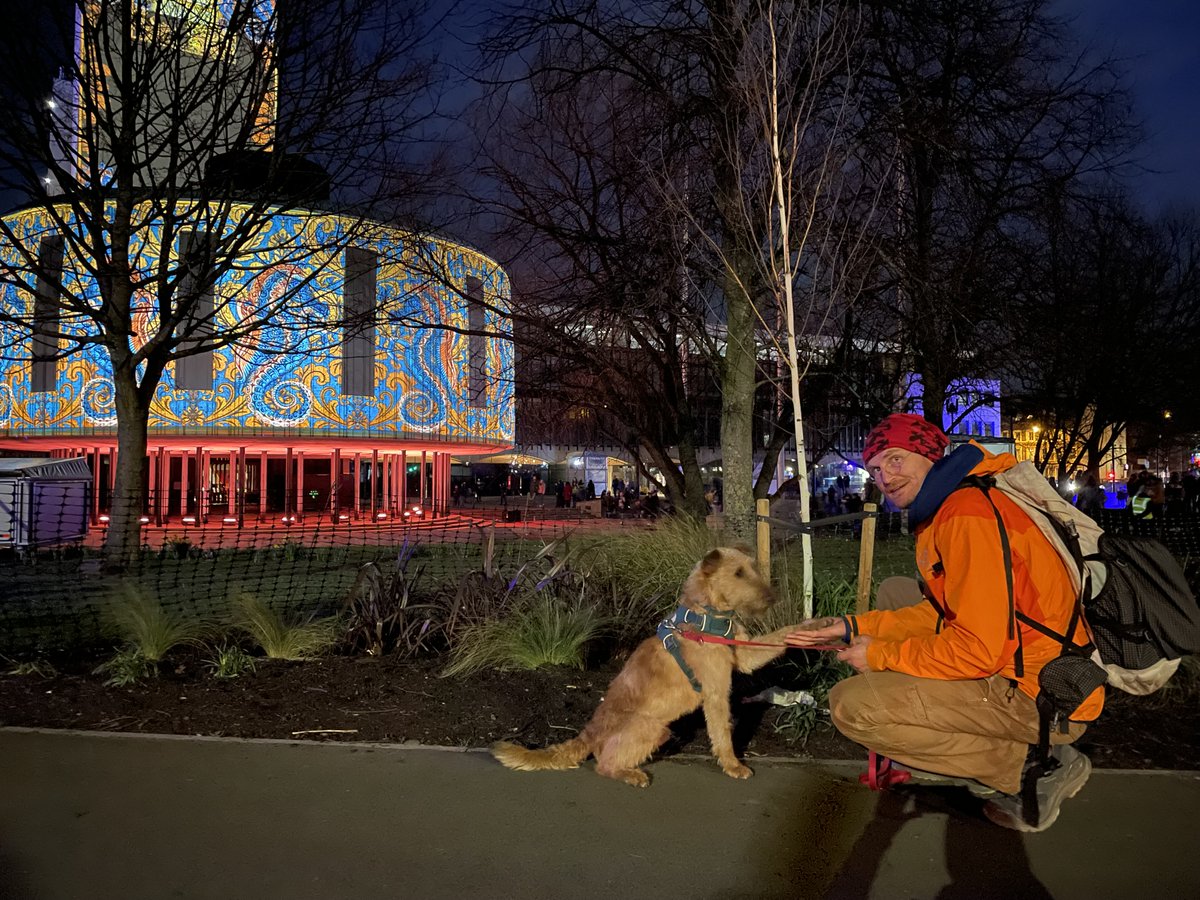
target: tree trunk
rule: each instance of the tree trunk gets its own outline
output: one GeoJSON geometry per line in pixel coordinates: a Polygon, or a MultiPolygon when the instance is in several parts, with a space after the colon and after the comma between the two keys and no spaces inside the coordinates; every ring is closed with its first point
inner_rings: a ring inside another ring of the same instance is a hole
{"type": "Polygon", "coordinates": [[[143,400],[143,392],[138,389],[135,371],[114,366],[115,401],[118,423],[118,446],[114,488],[104,549],[106,567],[114,572],[124,570],[136,560],[141,544],[141,521],[146,501],[147,445],[149,404],[143,400]]]}
{"type": "Polygon", "coordinates": [[[944,413],[946,401],[946,385],[944,379],[939,376],[935,377],[927,370],[922,373],[922,401],[923,415],[926,420],[941,429],[944,425],[944,413]]]}
{"type": "Polygon", "coordinates": [[[694,438],[690,432],[683,434],[677,447],[679,455],[683,493],[676,501],[677,510],[701,521],[707,516],[708,506],[704,494],[703,480],[698,462],[694,438]]]}
{"type": "MultiPolygon", "coordinates": [[[[734,537],[751,545],[756,546],[756,519],[753,486],[753,427],[754,393],[756,380],[755,321],[750,301],[743,286],[749,281],[731,276],[726,277],[727,337],[726,354],[723,367],[721,441],[724,490],[723,495],[726,527],[734,537]]],[[[736,266],[742,257],[734,252],[731,256],[736,266]]],[[[748,267],[743,266],[742,273],[748,272],[748,267]]]]}

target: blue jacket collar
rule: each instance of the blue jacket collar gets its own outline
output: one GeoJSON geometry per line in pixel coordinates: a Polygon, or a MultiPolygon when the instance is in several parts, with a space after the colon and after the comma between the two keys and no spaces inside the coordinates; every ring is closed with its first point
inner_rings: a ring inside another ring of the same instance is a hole
{"type": "Polygon", "coordinates": [[[958,486],[962,480],[985,458],[983,452],[979,447],[969,444],[962,444],[948,455],[936,461],[927,474],[921,489],[909,508],[909,528],[913,529],[933,517],[944,501],[958,486]]]}

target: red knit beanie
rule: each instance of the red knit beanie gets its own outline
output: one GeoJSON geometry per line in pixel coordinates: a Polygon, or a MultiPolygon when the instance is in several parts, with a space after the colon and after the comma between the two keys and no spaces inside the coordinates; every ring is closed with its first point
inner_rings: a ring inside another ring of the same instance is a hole
{"type": "Polygon", "coordinates": [[[944,432],[921,416],[905,413],[896,413],[886,417],[866,435],[862,456],[865,464],[884,450],[891,448],[899,448],[921,455],[935,462],[942,457],[949,440],[944,432]]]}

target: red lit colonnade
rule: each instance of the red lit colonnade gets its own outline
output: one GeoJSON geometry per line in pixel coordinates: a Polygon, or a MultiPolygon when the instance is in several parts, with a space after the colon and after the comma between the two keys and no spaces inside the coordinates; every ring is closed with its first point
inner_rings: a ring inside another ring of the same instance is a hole
{"type": "MultiPolygon", "coordinates": [[[[233,525],[380,522],[443,514],[449,512],[451,454],[443,449],[397,449],[393,446],[270,447],[258,442],[232,447],[182,446],[176,443],[153,446],[148,453],[147,499],[143,513],[148,525],[233,525]]],[[[86,458],[92,473],[92,521],[103,523],[111,504],[117,447],[111,443],[52,448],[45,452],[56,458],[86,458]]]]}

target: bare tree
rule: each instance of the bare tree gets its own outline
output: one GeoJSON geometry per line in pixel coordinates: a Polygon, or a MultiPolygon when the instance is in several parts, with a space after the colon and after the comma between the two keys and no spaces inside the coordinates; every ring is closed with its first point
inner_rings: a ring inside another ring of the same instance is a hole
{"type": "Polygon", "coordinates": [[[1147,425],[1155,434],[1162,431],[1164,412],[1174,410],[1172,429],[1188,419],[1188,385],[1196,378],[1196,347],[1200,324],[1200,238],[1193,220],[1146,221],[1121,194],[1107,191],[1091,197],[1045,197],[1040,228],[1026,255],[1030,262],[1028,286],[1019,299],[1021,314],[1013,324],[1017,350],[1007,376],[1014,405],[1039,428],[1034,461],[1044,472],[1053,462],[1061,479],[1082,468],[1099,477],[1101,461],[1131,425],[1147,425]]]}
{"type": "MultiPolygon", "coordinates": [[[[784,283],[770,267],[782,257],[770,248],[779,235],[767,233],[776,183],[770,176],[769,132],[764,132],[763,79],[770,76],[758,52],[769,5],[677,0],[651,4],[550,0],[505,18],[489,48],[501,66],[525,53],[524,61],[508,74],[523,85],[553,82],[573,91],[584,81],[603,79],[622,85],[625,97],[638,96],[642,113],[629,115],[636,103],[622,106],[620,125],[641,138],[642,149],[630,159],[645,188],[659,193],[656,248],[664,235],[679,242],[674,254],[661,253],[653,312],[663,320],[682,324],[689,354],[701,354],[720,385],[722,466],[727,527],[748,540],[754,540],[754,459],[766,321],[774,329],[784,321],[784,283]],[[757,180],[760,192],[746,190],[746,179],[757,180]],[[759,150],[748,155],[748,142],[759,150]]],[[[834,153],[822,157],[814,132],[831,122],[817,119],[813,104],[826,102],[825,69],[815,76],[797,41],[773,89],[786,96],[787,117],[811,115],[812,130],[783,137],[805,146],[803,166],[786,161],[787,191],[824,164],[831,173],[834,153]]],[[[792,11],[800,14],[806,27],[825,14],[816,5],[788,4],[787,14],[770,15],[781,29],[792,11]]],[[[565,150],[576,153],[576,166],[589,179],[592,150],[580,154],[575,137],[561,137],[565,150]]],[[[807,271],[816,292],[824,295],[828,273],[807,271]]],[[[574,236],[599,246],[604,237],[583,228],[574,236]]],[[[824,198],[834,189],[827,181],[812,190],[824,198]]],[[[680,344],[678,332],[663,335],[672,346],[680,344]]],[[[586,123],[576,122],[572,136],[587,132],[586,123]]],[[[803,218],[802,202],[786,216],[803,218]]],[[[583,192],[581,209],[596,199],[583,192]]],[[[784,358],[781,336],[775,359],[784,358]]],[[[659,347],[659,341],[646,341],[647,350],[659,347]]],[[[829,49],[810,43],[806,49],[829,49]]]]}
{"type": "Polygon", "coordinates": [[[889,280],[879,298],[891,324],[881,323],[881,333],[904,347],[922,383],[924,415],[941,426],[947,386],[960,379],[997,372],[1013,349],[1007,323],[1013,318],[1012,301],[1022,291],[1023,236],[1043,194],[1114,171],[1134,138],[1118,74],[1110,62],[1072,55],[1064,28],[1049,15],[1044,0],[980,0],[974,3],[928,3],[921,0],[870,0],[864,78],[863,161],[888,188],[887,208],[893,211],[882,238],[889,280]]]}
{"type": "Polygon", "coordinates": [[[273,0],[170,0],[78,0],[46,7],[25,32],[6,31],[2,48],[8,72],[0,149],[8,189],[25,194],[25,210],[0,221],[5,355],[28,362],[31,334],[36,357],[64,359],[99,348],[111,371],[118,446],[113,517],[106,537],[109,561],[120,565],[137,546],[143,501],[148,411],[165,373],[194,356],[249,341],[270,352],[319,347],[341,338],[318,286],[322,271],[371,228],[365,216],[379,209],[384,188],[397,187],[392,165],[436,109],[429,92],[433,71],[422,55],[425,21],[416,3],[397,14],[391,4],[369,0],[295,0],[277,7],[273,0]],[[331,184],[346,215],[335,230],[272,228],[281,213],[312,222],[328,204],[331,184]],[[234,290],[249,271],[283,273],[268,291],[234,290]],[[51,65],[59,67],[52,85],[42,77],[51,65]],[[302,264],[307,276],[286,276],[302,264]]]}
{"type": "MultiPolygon", "coordinates": [[[[829,362],[838,343],[835,332],[856,298],[877,186],[865,182],[856,166],[853,138],[858,128],[857,70],[861,16],[854,4],[767,1],[746,5],[737,21],[741,54],[732,73],[737,83],[726,87],[744,113],[744,128],[718,134],[719,155],[741,173],[736,201],[725,207],[723,221],[739,235],[740,258],[733,259],[715,233],[703,231],[737,291],[748,299],[766,347],[756,355],[774,359],[784,377],[773,380],[791,416],[788,431],[795,440],[801,521],[810,521],[810,489],[801,386],[814,362],[829,362]]],[[[803,541],[805,610],[812,614],[812,543],[806,532],[803,541]]],[[[777,429],[755,487],[755,496],[765,496],[772,472],[767,460],[777,455],[783,429],[777,429]]]]}
{"type": "Polygon", "coordinates": [[[576,426],[586,417],[590,437],[624,447],[647,479],[658,480],[679,510],[703,517],[706,507],[696,449],[695,397],[689,373],[692,358],[706,359],[705,306],[688,291],[676,232],[681,223],[672,209],[661,202],[662,159],[672,139],[661,108],[623,74],[603,69],[580,79],[557,73],[587,67],[578,47],[561,42],[552,30],[540,35],[534,71],[524,81],[519,96],[490,97],[478,114],[491,124],[476,151],[496,221],[490,241],[515,259],[510,267],[520,288],[513,299],[514,336],[524,357],[517,384],[523,411],[575,416],[576,426]]]}

